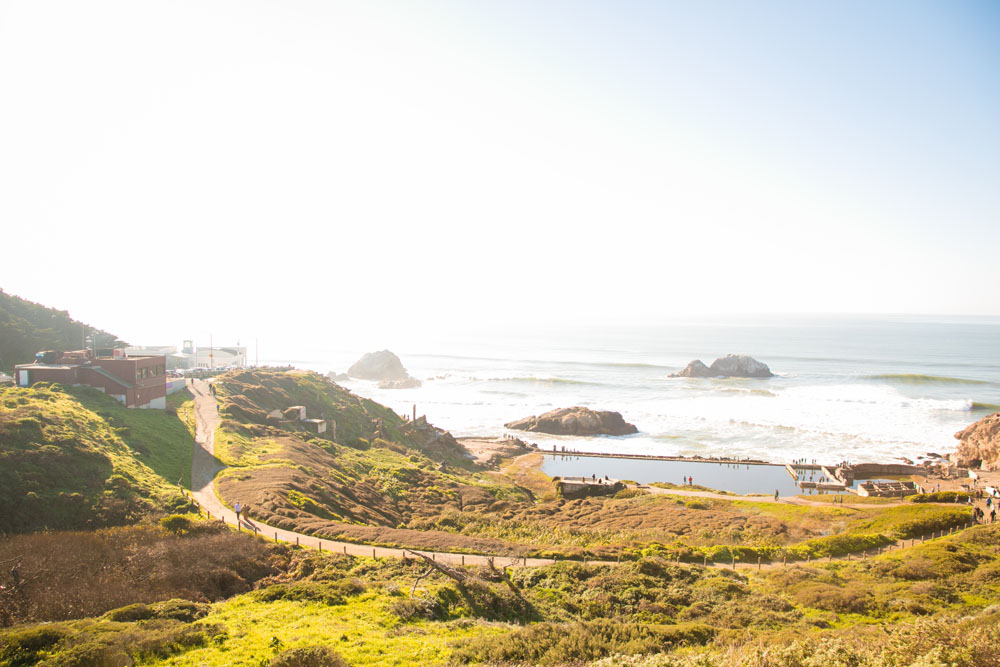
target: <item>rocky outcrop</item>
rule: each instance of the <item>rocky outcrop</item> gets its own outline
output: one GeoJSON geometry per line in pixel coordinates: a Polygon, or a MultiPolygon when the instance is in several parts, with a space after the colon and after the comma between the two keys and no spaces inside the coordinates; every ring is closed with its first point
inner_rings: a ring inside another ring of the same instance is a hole
{"type": "Polygon", "coordinates": [[[703,378],[714,377],[765,378],[774,377],[767,365],[754,359],[748,355],[736,355],[730,354],[717,359],[709,367],[699,360],[691,361],[686,368],[679,372],[670,375],[670,377],[699,377],[703,378]]]}
{"type": "Polygon", "coordinates": [[[625,422],[620,412],[598,411],[576,406],[578,407],[563,408],[551,411],[538,416],[529,417],[505,424],[505,428],[559,435],[577,435],[581,436],[598,435],[626,435],[638,432],[637,428],[632,424],[625,422]]]}
{"type": "Polygon", "coordinates": [[[332,371],[327,373],[327,378],[332,381],[336,382],[345,381],[349,380],[349,376],[345,373],[337,373],[332,371]]]}
{"type": "Polygon", "coordinates": [[[406,380],[410,377],[397,356],[389,350],[367,353],[350,367],[347,372],[348,376],[355,378],[382,381],[395,381],[406,380]]]}
{"type": "Polygon", "coordinates": [[[981,419],[962,430],[956,433],[954,437],[960,441],[957,451],[951,457],[960,467],[994,469],[1000,467],[1000,411],[981,419]]]}

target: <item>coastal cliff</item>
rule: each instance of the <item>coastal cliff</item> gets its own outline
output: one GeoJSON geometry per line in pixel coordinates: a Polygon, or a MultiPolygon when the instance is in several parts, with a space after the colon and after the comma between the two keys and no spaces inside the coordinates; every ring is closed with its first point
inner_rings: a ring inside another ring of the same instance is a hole
{"type": "Polygon", "coordinates": [[[620,413],[608,411],[597,411],[582,407],[574,407],[557,409],[538,416],[533,416],[504,424],[506,428],[559,435],[626,435],[639,432],[636,426],[625,421],[620,413]]]}
{"type": "Polygon", "coordinates": [[[981,419],[962,430],[956,433],[954,437],[960,441],[957,451],[952,456],[958,465],[964,467],[982,467],[988,469],[994,469],[1000,466],[1000,411],[981,419]]]}

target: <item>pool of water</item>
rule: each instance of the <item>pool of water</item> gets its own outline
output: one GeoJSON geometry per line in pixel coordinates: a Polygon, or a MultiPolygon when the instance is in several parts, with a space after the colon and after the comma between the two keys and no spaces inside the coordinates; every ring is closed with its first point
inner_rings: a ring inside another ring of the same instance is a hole
{"type": "Polygon", "coordinates": [[[803,490],[799,489],[784,467],[779,465],[756,465],[718,462],[651,460],[604,457],[585,457],[561,454],[545,454],[542,471],[549,476],[572,477],[606,476],[613,479],[630,480],[646,484],[657,482],[683,484],[684,477],[693,477],[693,484],[739,494],[759,493],[771,495],[776,490],[783,496],[803,494],[803,490]]]}

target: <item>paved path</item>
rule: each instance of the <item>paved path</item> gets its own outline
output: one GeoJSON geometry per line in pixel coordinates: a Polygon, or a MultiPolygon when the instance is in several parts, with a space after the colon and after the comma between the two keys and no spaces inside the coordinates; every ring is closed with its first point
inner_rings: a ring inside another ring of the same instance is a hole
{"type": "MultiPolygon", "coordinates": [[[[192,379],[188,385],[194,395],[196,427],[196,441],[192,460],[191,481],[191,493],[196,501],[209,515],[230,525],[236,525],[236,512],[223,504],[215,492],[214,479],[225,466],[214,456],[214,432],[221,422],[216,400],[207,381],[192,379]]],[[[267,538],[312,548],[355,556],[403,558],[409,550],[363,545],[326,539],[273,527],[260,522],[243,519],[240,523],[240,530],[253,530],[267,538]]],[[[644,490],[657,493],[729,500],[749,500],[763,502],[782,502],[823,506],[835,506],[828,503],[821,503],[799,498],[782,498],[777,501],[771,496],[735,496],[702,491],[642,486],[644,490]]],[[[489,557],[485,555],[424,551],[419,551],[437,561],[457,565],[486,565],[489,557]]],[[[498,557],[496,561],[497,565],[534,567],[556,563],[553,559],[498,557]]],[[[784,562],[762,563],[739,562],[740,569],[770,569],[784,566],[784,562]]],[[[733,563],[705,563],[711,567],[735,569],[733,563]]],[[[860,508],[885,507],[890,504],[866,505],[843,505],[860,508]]],[[[891,545],[886,549],[903,548],[906,540],[891,545]]],[[[855,554],[835,560],[858,560],[861,556],[855,554]]],[[[587,562],[612,564],[617,561],[594,561],[587,562]]]]}

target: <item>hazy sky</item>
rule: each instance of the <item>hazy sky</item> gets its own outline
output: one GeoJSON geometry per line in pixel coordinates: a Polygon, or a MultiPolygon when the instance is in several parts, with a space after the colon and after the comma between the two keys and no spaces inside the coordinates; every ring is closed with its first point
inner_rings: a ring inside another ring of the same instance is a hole
{"type": "Polygon", "coordinates": [[[1000,4],[993,2],[599,2],[540,0],[489,2],[184,1],[0,2],[0,287],[143,343],[242,338],[333,340],[361,336],[375,347],[463,323],[655,320],[677,314],[783,312],[1000,314],[1000,4]]]}

